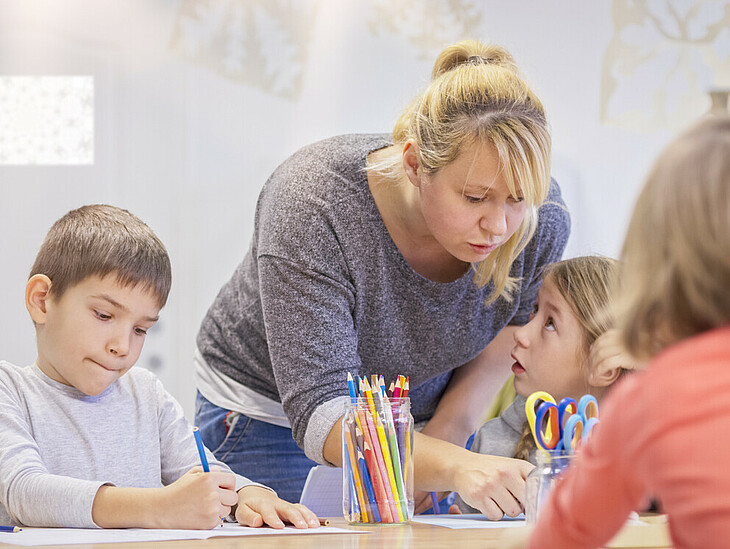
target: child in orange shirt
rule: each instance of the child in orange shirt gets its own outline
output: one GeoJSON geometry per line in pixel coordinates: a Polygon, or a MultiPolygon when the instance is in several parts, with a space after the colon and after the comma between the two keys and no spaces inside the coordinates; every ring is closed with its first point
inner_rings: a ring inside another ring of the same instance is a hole
{"type": "Polygon", "coordinates": [[[658,497],[667,516],[671,538],[676,549],[730,547],[730,471],[726,465],[730,450],[730,336],[730,116],[707,117],[672,143],[659,157],[636,204],[623,249],[617,322],[625,349],[638,359],[651,359],[646,370],[624,380],[612,390],[601,410],[601,423],[545,504],[529,542],[529,548],[583,549],[603,546],[619,529],[632,511],[652,496],[658,497]]]}

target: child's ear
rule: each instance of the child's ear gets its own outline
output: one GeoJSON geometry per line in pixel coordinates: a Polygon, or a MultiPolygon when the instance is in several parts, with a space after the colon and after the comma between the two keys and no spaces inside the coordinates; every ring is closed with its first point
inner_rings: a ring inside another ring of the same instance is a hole
{"type": "Polygon", "coordinates": [[[613,366],[603,363],[594,371],[589,374],[588,379],[589,384],[594,387],[607,387],[613,384],[621,374],[623,369],[619,366],[613,366]]]}
{"type": "Polygon", "coordinates": [[[420,187],[420,176],[418,172],[419,168],[418,151],[418,146],[410,139],[405,145],[403,151],[403,165],[406,175],[412,184],[416,187],[420,187]]]}
{"type": "Polygon", "coordinates": [[[34,274],[28,281],[26,286],[25,297],[26,307],[32,319],[36,325],[45,323],[47,311],[47,302],[49,298],[49,293],[52,283],[48,276],[41,274],[34,274]]]}

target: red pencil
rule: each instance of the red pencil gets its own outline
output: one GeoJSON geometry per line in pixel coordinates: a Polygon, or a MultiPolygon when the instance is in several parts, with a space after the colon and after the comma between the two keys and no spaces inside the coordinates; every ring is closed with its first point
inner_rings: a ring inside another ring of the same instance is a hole
{"type": "Polygon", "coordinates": [[[388,523],[394,522],[388,505],[386,492],[384,488],[379,466],[369,441],[365,440],[364,444],[365,448],[364,451],[366,462],[368,466],[376,497],[377,506],[380,512],[381,522],[388,523]]]}

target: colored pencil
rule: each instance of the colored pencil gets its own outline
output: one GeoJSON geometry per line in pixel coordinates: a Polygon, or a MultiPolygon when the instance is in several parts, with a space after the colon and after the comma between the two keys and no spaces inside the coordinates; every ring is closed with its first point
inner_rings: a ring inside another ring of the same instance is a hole
{"type": "Polygon", "coordinates": [[[363,481],[368,502],[366,505],[369,515],[372,515],[373,522],[381,522],[381,520],[373,488],[371,483],[367,466],[365,459],[361,451],[358,448],[357,455],[358,465],[360,469],[361,477],[363,481]]]}
{"type": "Polygon", "coordinates": [[[203,444],[201,435],[198,426],[193,427],[193,432],[200,458],[201,464],[205,473],[210,471],[209,466],[205,452],[205,449],[203,444]]]}
{"type": "Polygon", "coordinates": [[[390,506],[391,516],[394,522],[398,522],[398,514],[396,502],[396,497],[391,488],[390,479],[386,465],[385,459],[375,426],[375,421],[370,414],[367,414],[367,419],[368,427],[375,452],[378,465],[380,469],[386,496],[386,503],[390,506]]]}
{"type": "Polygon", "coordinates": [[[15,533],[22,531],[22,528],[15,526],[0,526],[0,532],[15,533]]]}
{"type": "Polygon", "coordinates": [[[435,492],[430,492],[432,504],[433,512],[435,514],[440,514],[440,507],[437,493],[435,492]]]}
{"type": "MultiPolygon", "coordinates": [[[[373,488],[379,512],[382,522],[392,522],[392,517],[389,510],[387,500],[387,496],[383,486],[382,474],[376,458],[372,450],[372,443],[368,429],[360,434],[363,441],[362,449],[370,475],[373,488]]],[[[363,413],[361,409],[360,413],[363,413]]]]}
{"type": "Polygon", "coordinates": [[[358,464],[355,455],[353,442],[349,429],[343,429],[346,438],[345,442],[350,460],[350,464],[360,510],[364,522],[369,522],[366,507],[366,501],[364,496],[360,477],[358,464]]]}
{"type": "Polygon", "coordinates": [[[388,523],[394,522],[393,516],[391,510],[388,500],[387,492],[385,488],[384,481],[374,452],[368,434],[365,444],[364,454],[372,475],[373,485],[380,514],[382,521],[388,523]]]}

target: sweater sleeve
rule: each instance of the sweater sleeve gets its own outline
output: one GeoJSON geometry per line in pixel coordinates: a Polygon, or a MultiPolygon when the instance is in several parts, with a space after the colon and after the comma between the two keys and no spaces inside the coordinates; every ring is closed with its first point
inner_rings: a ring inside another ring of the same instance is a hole
{"type": "Polygon", "coordinates": [[[640,408],[642,400],[635,387],[633,379],[629,379],[613,390],[601,412],[601,421],[573,464],[551,493],[540,513],[537,525],[530,538],[530,549],[585,549],[602,546],[615,535],[627,519],[630,512],[639,507],[645,500],[642,478],[636,471],[637,456],[633,449],[640,446],[634,441],[636,433],[632,426],[641,425],[642,412],[640,408]]]}
{"type": "MultiPolygon", "coordinates": [[[[50,473],[42,457],[25,416],[20,399],[12,384],[3,379],[0,384],[0,500],[4,505],[10,523],[22,525],[40,527],[62,527],[97,528],[92,519],[93,501],[100,486],[107,484],[103,481],[85,480],[50,473]]],[[[74,444],[60,433],[58,445],[74,444]]]]}

